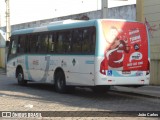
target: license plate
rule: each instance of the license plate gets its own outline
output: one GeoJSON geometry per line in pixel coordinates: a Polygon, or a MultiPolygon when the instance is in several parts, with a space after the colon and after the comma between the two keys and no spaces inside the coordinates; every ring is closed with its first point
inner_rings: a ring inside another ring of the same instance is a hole
{"type": "Polygon", "coordinates": [[[131,74],[131,71],[122,71],[122,74],[131,74]]]}

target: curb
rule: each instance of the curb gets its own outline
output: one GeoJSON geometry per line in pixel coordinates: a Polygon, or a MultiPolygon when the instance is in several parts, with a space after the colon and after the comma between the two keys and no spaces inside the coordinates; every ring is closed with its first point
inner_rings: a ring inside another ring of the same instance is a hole
{"type": "Polygon", "coordinates": [[[0,75],[6,75],[6,73],[5,69],[1,68],[0,69],[0,75]]]}
{"type": "Polygon", "coordinates": [[[115,86],[111,88],[111,91],[124,93],[128,94],[131,93],[129,94],[140,95],[144,97],[155,98],[156,98],[160,99],[160,88],[159,91],[145,90],[147,89],[143,90],[142,88],[138,89],[140,88],[135,88],[123,87],[119,86],[115,86]]]}

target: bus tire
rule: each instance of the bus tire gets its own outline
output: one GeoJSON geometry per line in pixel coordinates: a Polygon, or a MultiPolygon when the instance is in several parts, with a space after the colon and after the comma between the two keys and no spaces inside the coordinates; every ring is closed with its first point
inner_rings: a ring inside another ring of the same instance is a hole
{"type": "Polygon", "coordinates": [[[26,85],[28,83],[26,82],[28,81],[24,80],[24,76],[22,68],[18,68],[17,73],[17,80],[19,85],[26,85]]]}
{"type": "Polygon", "coordinates": [[[55,88],[56,92],[62,93],[66,93],[66,88],[67,90],[66,84],[64,72],[61,70],[60,70],[56,72],[55,77],[55,88]]]}

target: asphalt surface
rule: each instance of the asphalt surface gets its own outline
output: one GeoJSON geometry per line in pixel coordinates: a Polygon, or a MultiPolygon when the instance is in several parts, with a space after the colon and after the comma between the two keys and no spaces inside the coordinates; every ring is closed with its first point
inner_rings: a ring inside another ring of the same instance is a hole
{"type": "MultiPolygon", "coordinates": [[[[75,92],[71,94],[60,94],[55,91],[52,85],[34,83],[30,83],[26,86],[18,86],[16,78],[8,78],[4,72],[0,69],[0,111],[25,112],[33,112],[37,111],[41,113],[43,117],[33,118],[31,119],[59,119],[57,120],[64,119],[73,119],[80,120],[78,119],[90,120],[88,119],[97,120],[102,119],[106,120],[111,119],[121,120],[123,119],[130,120],[134,119],[138,120],[159,119],[160,114],[156,112],[160,111],[160,101],[159,97],[152,96],[148,97],[130,93],[134,92],[122,93],[129,89],[127,88],[115,86],[113,89],[115,90],[104,94],[97,94],[93,93],[90,89],[86,88],[77,88],[75,92]],[[147,113],[151,114],[153,113],[159,116],[152,117],[146,116],[138,117],[139,114],[147,114],[147,113]],[[43,115],[43,111],[48,111],[46,112],[43,115]],[[104,113],[102,111],[108,111],[104,113]],[[55,111],[57,111],[55,116],[55,111]],[[124,90],[122,91],[122,89],[126,89],[124,90]],[[121,88],[121,93],[120,91],[121,88]]],[[[132,88],[132,90],[139,90],[148,91],[149,89],[154,92],[159,90],[159,86],[146,86],[141,88],[132,88]]],[[[20,119],[19,117],[13,116],[15,120],[16,119],[20,119]]],[[[32,118],[28,118],[26,119],[30,119],[32,118]]]]}

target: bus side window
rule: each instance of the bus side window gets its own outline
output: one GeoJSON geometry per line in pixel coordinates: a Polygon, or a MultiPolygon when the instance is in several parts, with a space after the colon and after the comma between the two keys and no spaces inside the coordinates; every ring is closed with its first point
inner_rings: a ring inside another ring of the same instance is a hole
{"type": "Polygon", "coordinates": [[[94,28],[92,28],[91,31],[90,35],[91,33],[91,46],[90,44],[91,48],[91,53],[94,54],[95,53],[96,39],[96,29],[94,28]]]}
{"type": "Polygon", "coordinates": [[[26,37],[27,36],[24,35],[20,36],[18,40],[17,53],[23,54],[25,51],[24,51],[26,46],[25,45],[25,41],[26,37]]]}
{"type": "Polygon", "coordinates": [[[54,51],[55,53],[55,40],[56,36],[53,32],[53,34],[50,34],[48,38],[49,42],[48,45],[49,43],[48,48],[49,46],[48,51],[53,53],[54,51]]]}
{"type": "Polygon", "coordinates": [[[87,28],[86,27],[83,31],[82,47],[82,53],[85,54],[94,54],[95,52],[95,43],[96,41],[95,28],[91,27],[87,28]]]}
{"type": "Polygon", "coordinates": [[[81,44],[82,40],[82,30],[80,29],[75,29],[73,32],[72,46],[72,53],[81,53],[82,52],[82,48],[81,44]]]}
{"type": "Polygon", "coordinates": [[[17,50],[18,40],[18,36],[12,36],[11,38],[11,42],[9,46],[8,56],[7,60],[9,60],[14,57],[16,56],[17,50]]]}
{"type": "Polygon", "coordinates": [[[64,37],[62,32],[59,32],[57,37],[56,46],[56,52],[61,53],[63,52],[63,42],[64,38],[62,37],[64,37]]]}
{"type": "Polygon", "coordinates": [[[65,53],[69,53],[71,50],[71,45],[72,35],[72,31],[70,30],[67,31],[63,33],[65,34],[63,34],[64,36],[63,46],[64,50],[65,53]]]}
{"type": "Polygon", "coordinates": [[[25,51],[23,52],[28,53],[30,52],[29,45],[29,41],[30,43],[29,39],[29,35],[26,35],[25,46],[25,51]]]}
{"type": "Polygon", "coordinates": [[[90,49],[91,46],[90,45],[91,41],[90,36],[90,29],[84,29],[83,32],[82,47],[82,53],[86,54],[90,53],[91,50],[90,49]]]}
{"type": "Polygon", "coordinates": [[[16,54],[17,52],[18,40],[18,36],[15,36],[13,39],[11,47],[11,54],[16,54]]]}
{"type": "Polygon", "coordinates": [[[62,31],[57,34],[56,44],[55,49],[56,47],[56,52],[64,54],[65,53],[70,53],[71,49],[71,43],[72,35],[72,31],[70,30],[64,30],[66,31],[62,31]]]}
{"type": "Polygon", "coordinates": [[[38,35],[38,39],[36,43],[36,52],[41,53],[47,53],[48,47],[48,35],[46,34],[41,34],[43,35],[38,35]]]}
{"type": "Polygon", "coordinates": [[[43,44],[42,42],[42,47],[44,47],[43,52],[46,53],[48,52],[48,41],[49,37],[48,39],[49,35],[47,34],[45,34],[44,37],[43,44]]]}
{"type": "Polygon", "coordinates": [[[29,37],[30,45],[29,43],[29,48],[31,53],[36,53],[36,52],[38,49],[38,40],[36,35],[30,35],[29,37]]]}

